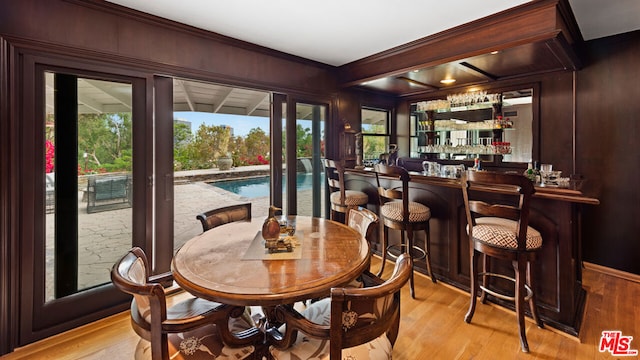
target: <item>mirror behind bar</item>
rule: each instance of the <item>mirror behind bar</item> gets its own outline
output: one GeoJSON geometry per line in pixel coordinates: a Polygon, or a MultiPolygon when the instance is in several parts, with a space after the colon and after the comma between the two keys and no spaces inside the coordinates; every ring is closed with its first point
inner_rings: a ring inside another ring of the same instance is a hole
{"type": "Polygon", "coordinates": [[[416,102],[412,104],[412,114],[415,118],[415,131],[416,141],[412,141],[411,155],[423,158],[447,160],[470,160],[476,157],[480,157],[487,161],[494,161],[494,157],[501,157],[500,162],[517,163],[527,163],[533,161],[533,88],[502,92],[501,106],[492,106],[491,102],[478,103],[467,106],[454,106],[447,109],[440,109],[432,111],[419,111],[420,107],[416,102]]]}

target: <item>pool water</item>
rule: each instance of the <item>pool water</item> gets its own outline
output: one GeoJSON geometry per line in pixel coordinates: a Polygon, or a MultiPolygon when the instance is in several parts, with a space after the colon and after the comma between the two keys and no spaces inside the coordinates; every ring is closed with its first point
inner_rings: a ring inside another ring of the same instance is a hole
{"type": "MultiPolygon", "coordinates": [[[[210,183],[211,185],[247,198],[253,198],[269,196],[270,178],[269,176],[259,177],[242,179],[218,181],[210,183]]],[[[297,189],[300,190],[307,190],[312,188],[312,173],[297,173],[296,179],[297,189]]],[[[286,185],[286,176],[283,176],[283,192],[285,191],[286,185]]],[[[324,174],[322,174],[321,181],[324,181],[324,174]]]]}

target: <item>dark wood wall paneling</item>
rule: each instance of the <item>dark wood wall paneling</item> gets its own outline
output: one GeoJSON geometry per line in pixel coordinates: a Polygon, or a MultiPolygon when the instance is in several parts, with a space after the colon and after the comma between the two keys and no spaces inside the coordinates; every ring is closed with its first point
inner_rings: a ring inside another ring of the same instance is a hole
{"type": "Polygon", "coordinates": [[[572,72],[559,72],[540,77],[540,129],[539,144],[540,156],[536,159],[543,163],[551,163],[556,170],[561,170],[565,175],[573,173],[572,147],[573,139],[573,97],[572,92],[573,82],[572,72]]]}
{"type": "Polygon", "coordinates": [[[336,82],[332,73],[333,67],[201,30],[137,12],[102,1],[51,0],[32,0],[4,6],[0,15],[0,34],[36,40],[44,45],[56,44],[78,51],[78,55],[99,55],[99,59],[123,63],[129,67],[133,61],[136,66],[146,67],[161,75],[188,76],[193,78],[261,89],[325,94],[335,90],[336,82]]]}
{"type": "Polygon", "coordinates": [[[585,208],[583,223],[583,254],[586,261],[640,275],[640,191],[638,185],[640,177],[640,68],[640,30],[629,33],[587,42],[585,48],[585,66],[577,75],[577,162],[578,172],[585,174],[591,187],[596,191],[601,202],[599,206],[585,208]]]}
{"type": "MultiPolygon", "coordinates": [[[[10,156],[16,152],[7,146],[1,146],[0,151],[0,278],[0,334],[4,334],[0,339],[0,355],[10,351],[10,344],[14,343],[17,336],[12,330],[16,323],[17,319],[11,315],[10,303],[16,299],[15,284],[15,278],[11,269],[17,266],[11,256],[18,240],[10,236],[12,229],[10,207],[15,203],[15,199],[9,190],[13,184],[9,184],[12,178],[8,176],[16,162],[10,156]]],[[[6,60],[8,55],[7,43],[0,35],[0,144],[9,144],[9,135],[10,129],[8,119],[10,114],[8,105],[10,101],[8,89],[8,64],[6,60]]]]}
{"type": "MultiPolygon", "coordinates": [[[[353,129],[357,131],[361,131],[361,110],[362,106],[366,106],[384,109],[394,110],[397,105],[397,99],[393,96],[385,94],[355,89],[343,89],[338,92],[336,121],[331,130],[336,134],[342,131],[343,122],[349,122],[353,129]]],[[[328,153],[328,156],[338,157],[339,153],[339,149],[332,153],[328,153]]]]}

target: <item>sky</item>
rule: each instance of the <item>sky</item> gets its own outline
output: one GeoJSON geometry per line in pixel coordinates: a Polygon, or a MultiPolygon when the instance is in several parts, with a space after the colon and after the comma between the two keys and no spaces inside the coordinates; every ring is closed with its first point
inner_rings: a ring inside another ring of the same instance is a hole
{"type": "Polygon", "coordinates": [[[269,134],[269,118],[263,117],[237,115],[208,113],[200,112],[192,112],[174,112],[174,119],[190,121],[192,132],[195,134],[202,123],[208,126],[215,125],[227,125],[233,127],[233,135],[245,137],[252,128],[261,128],[265,133],[269,134]]]}
{"type": "MultiPolygon", "coordinates": [[[[188,112],[174,112],[174,119],[190,121],[192,133],[195,135],[202,123],[208,126],[215,125],[227,125],[233,127],[233,136],[237,136],[246,137],[250,130],[254,128],[261,128],[266,134],[270,134],[269,118],[265,117],[225,114],[214,113],[196,112],[186,111],[188,112]]],[[[307,120],[297,120],[305,128],[311,128],[311,121],[307,120]]]]}

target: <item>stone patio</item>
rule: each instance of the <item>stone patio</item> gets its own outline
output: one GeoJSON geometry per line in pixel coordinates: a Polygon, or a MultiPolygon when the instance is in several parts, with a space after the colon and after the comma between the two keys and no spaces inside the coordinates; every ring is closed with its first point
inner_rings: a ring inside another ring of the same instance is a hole
{"type": "MultiPolygon", "coordinates": [[[[262,166],[235,168],[223,173],[216,169],[181,172],[175,174],[174,184],[174,246],[176,250],[185,242],[202,231],[201,224],[196,218],[197,214],[210,209],[243,202],[252,202],[252,217],[267,217],[269,202],[269,196],[248,199],[208,184],[212,179],[235,178],[268,174],[268,165],[262,166]]],[[[127,208],[88,214],[82,196],[83,191],[79,191],[79,272],[78,285],[81,290],[111,281],[109,273],[113,265],[131,246],[131,230],[132,208],[127,208]]],[[[53,242],[54,226],[54,212],[46,216],[47,250],[46,261],[47,265],[46,282],[47,286],[46,299],[53,299],[53,284],[54,246],[53,242]]],[[[311,190],[298,192],[299,208],[311,208],[311,190]]]]}

